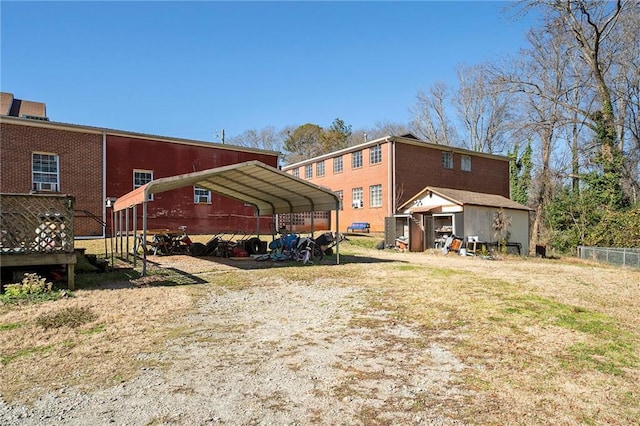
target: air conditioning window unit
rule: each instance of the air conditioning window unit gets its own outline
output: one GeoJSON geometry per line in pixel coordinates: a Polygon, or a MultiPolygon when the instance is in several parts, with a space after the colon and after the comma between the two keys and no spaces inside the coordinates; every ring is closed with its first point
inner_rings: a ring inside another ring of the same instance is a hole
{"type": "Polygon", "coordinates": [[[37,182],[34,184],[36,192],[37,191],[41,191],[56,192],[58,191],[57,184],[53,183],[37,182]]]}
{"type": "Polygon", "coordinates": [[[354,200],[352,203],[352,207],[355,209],[362,208],[363,206],[363,201],[361,200],[354,200]]]}

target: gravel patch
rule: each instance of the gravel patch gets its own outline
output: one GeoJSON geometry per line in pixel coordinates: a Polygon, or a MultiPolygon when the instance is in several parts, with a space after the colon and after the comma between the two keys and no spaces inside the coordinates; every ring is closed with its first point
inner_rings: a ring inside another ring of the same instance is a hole
{"type": "Polygon", "coordinates": [[[198,312],[184,319],[189,331],[186,336],[170,341],[162,353],[139,354],[140,359],[149,361],[136,378],[109,388],[88,392],[69,387],[41,396],[32,406],[8,405],[0,399],[0,425],[74,425],[79,424],[168,425],[238,424],[242,425],[349,424],[461,424],[445,416],[454,406],[459,408],[470,394],[458,380],[465,366],[452,355],[434,334],[413,326],[396,322],[390,312],[373,310],[366,302],[367,294],[357,287],[344,288],[284,282],[238,290],[220,290],[202,300],[198,312]]]}

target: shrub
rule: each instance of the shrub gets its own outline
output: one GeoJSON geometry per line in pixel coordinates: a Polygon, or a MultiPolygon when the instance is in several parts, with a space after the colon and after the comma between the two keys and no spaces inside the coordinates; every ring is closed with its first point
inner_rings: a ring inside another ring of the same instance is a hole
{"type": "Polygon", "coordinates": [[[31,301],[37,301],[54,300],[59,297],[59,292],[53,290],[53,284],[35,273],[27,273],[24,277],[21,283],[6,285],[4,294],[0,295],[0,300],[6,303],[14,303],[22,300],[31,301]]]}
{"type": "Polygon", "coordinates": [[[43,315],[37,318],[36,323],[40,326],[46,329],[55,328],[66,326],[74,328],[93,321],[97,318],[96,314],[88,308],[84,307],[68,307],[56,312],[43,315]]]}

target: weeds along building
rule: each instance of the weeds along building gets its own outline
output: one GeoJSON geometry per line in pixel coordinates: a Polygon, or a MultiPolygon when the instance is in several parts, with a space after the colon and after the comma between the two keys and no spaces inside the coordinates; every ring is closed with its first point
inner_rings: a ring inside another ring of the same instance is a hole
{"type": "MultiPolygon", "coordinates": [[[[255,160],[277,168],[279,156],[278,152],[222,144],[50,121],[44,103],[17,99],[10,93],[1,93],[0,117],[0,193],[57,193],[75,196],[74,215],[76,237],[98,237],[109,231],[111,212],[105,200],[117,198],[154,179],[255,160]]],[[[258,224],[253,207],[194,187],[188,187],[156,195],[148,207],[148,228],[172,229],[185,225],[190,233],[216,233],[222,231],[255,232],[258,224]]],[[[260,230],[269,229],[270,217],[260,218],[260,230]]]]}
{"type": "MultiPolygon", "coordinates": [[[[385,220],[391,220],[398,213],[398,208],[418,194],[427,186],[447,188],[509,197],[509,159],[503,156],[493,155],[425,142],[409,134],[401,136],[388,136],[286,166],[282,169],[291,174],[332,190],[339,194],[343,201],[340,216],[339,230],[344,233],[353,222],[369,222],[371,232],[385,232],[385,220]]],[[[313,220],[316,226],[334,227],[335,216],[317,213],[313,220]]],[[[299,230],[309,227],[310,215],[298,215],[290,218],[299,230]]]]}

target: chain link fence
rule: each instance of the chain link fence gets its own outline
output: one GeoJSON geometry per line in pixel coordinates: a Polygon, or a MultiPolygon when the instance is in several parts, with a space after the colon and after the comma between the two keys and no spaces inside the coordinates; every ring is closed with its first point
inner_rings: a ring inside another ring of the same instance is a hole
{"type": "Polygon", "coordinates": [[[594,247],[578,246],[578,256],[583,259],[612,264],[617,265],[627,266],[635,268],[640,268],[640,249],[636,248],[610,248],[594,247]]]}

